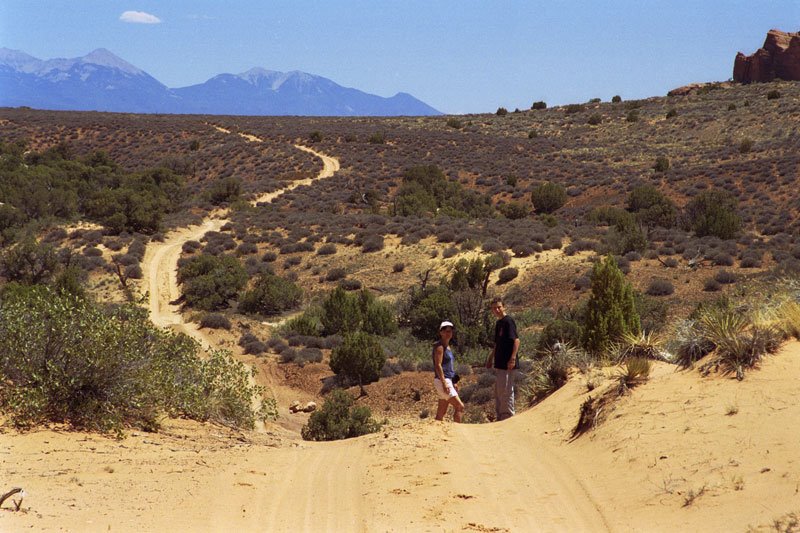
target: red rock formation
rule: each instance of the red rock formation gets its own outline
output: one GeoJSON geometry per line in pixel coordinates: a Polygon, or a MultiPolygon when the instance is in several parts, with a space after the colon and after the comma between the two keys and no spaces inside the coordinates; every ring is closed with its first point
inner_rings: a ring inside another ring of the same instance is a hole
{"type": "Polygon", "coordinates": [[[747,56],[740,52],[736,55],[733,72],[733,80],[743,83],[772,81],[777,78],[796,81],[800,80],[800,32],[791,33],[773,29],[768,32],[764,46],[752,55],[747,56]]]}

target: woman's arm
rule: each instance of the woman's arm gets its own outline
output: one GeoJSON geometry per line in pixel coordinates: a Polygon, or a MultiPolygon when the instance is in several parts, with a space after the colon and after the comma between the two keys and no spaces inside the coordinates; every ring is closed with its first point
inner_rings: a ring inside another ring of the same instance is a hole
{"type": "Polygon", "coordinates": [[[444,348],[439,344],[435,349],[433,354],[434,364],[434,368],[435,374],[444,385],[445,379],[442,365],[444,352],[444,348]]]}

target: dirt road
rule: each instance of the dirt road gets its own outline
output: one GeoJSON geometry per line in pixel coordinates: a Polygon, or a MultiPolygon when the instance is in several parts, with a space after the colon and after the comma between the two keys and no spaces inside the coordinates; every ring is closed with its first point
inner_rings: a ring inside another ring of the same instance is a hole
{"type": "MultiPolygon", "coordinates": [[[[148,307],[152,322],[160,327],[169,327],[186,334],[198,341],[205,350],[215,347],[212,339],[194,323],[188,322],[184,319],[179,305],[171,303],[177,300],[181,294],[177,279],[177,266],[183,244],[191,240],[200,240],[208,231],[219,231],[228,221],[228,210],[216,210],[200,224],[168,233],[163,242],[152,242],[148,245],[143,262],[143,275],[142,286],[148,293],[148,307]]],[[[253,205],[270,201],[299,186],[311,184],[313,181],[330,177],[340,168],[338,160],[301,145],[295,145],[296,148],[310,153],[323,160],[323,169],[316,177],[294,181],[281,189],[261,195],[252,201],[253,205]]],[[[261,142],[260,138],[247,134],[239,134],[251,142],[261,142]]],[[[269,379],[267,385],[274,390],[281,385],[269,379]]],[[[217,126],[218,131],[230,132],[217,126]]],[[[260,374],[269,377],[270,373],[260,374]]],[[[287,390],[288,397],[293,396],[287,390]]]]}

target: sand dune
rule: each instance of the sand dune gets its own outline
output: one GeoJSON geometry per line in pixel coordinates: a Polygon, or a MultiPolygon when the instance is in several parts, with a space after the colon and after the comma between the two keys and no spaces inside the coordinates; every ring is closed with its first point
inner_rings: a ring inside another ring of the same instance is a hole
{"type": "Polygon", "coordinates": [[[796,376],[800,373],[800,343],[791,343],[740,382],[724,377],[701,378],[696,371],[677,371],[669,365],[659,366],[650,381],[618,400],[606,423],[574,441],[569,438],[580,404],[586,396],[585,378],[579,375],[541,404],[505,422],[475,426],[420,420],[392,423],[377,434],[335,443],[306,443],[281,428],[271,427],[264,433],[241,433],[187,421],[168,421],[162,434],[133,433],[123,440],[48,429],[22,434],[6,430],[0,437],[0,477],[7,486],[23,486],[28,493],[21,512],[10,512],[8,503],[0,513],[1,531],[166,531],[744,531],[750,526],[769,525],[773,519],[800,509],[797,426],[800,414],[796,376]]]}

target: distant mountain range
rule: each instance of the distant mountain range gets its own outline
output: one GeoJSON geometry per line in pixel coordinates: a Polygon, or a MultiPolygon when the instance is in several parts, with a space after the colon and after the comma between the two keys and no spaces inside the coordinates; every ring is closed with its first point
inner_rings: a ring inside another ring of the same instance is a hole
{"type": "Polygon", "coordinates": [[[36,109],[109,111],[116,112],[195,114],[333,116],[408,116],[439,115],[439,111],[406,93],[399,93],[389,99],[355,89],[343,87],[323,77],[296,71],[286,73],[254,68],[241,74],[220,74],[201,84],[175,89],[169,88],[145,72],[104,49],[98,49],[81,58],[40,60],[22,51],[0,48],[0,107],[28,106],[36,109]]]}

